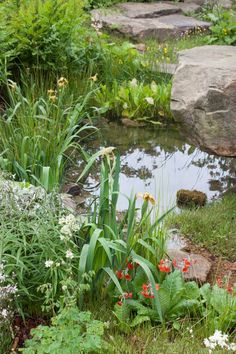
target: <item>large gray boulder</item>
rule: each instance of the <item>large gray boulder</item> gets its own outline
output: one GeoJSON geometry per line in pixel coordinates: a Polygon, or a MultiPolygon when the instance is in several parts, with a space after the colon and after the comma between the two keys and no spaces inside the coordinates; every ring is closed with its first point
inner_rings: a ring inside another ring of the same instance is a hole
{"type": "Polygon", "coordinates": [[[230,46],[204,46],[182,51],[179,54],[179,64],[174,76],[171,99],[171,109],[176,120],[181,123],[183,127],[188,133],[194,143],[207,150],[218,155],[227,156],[236,156],[236,47],[230,46]]]}

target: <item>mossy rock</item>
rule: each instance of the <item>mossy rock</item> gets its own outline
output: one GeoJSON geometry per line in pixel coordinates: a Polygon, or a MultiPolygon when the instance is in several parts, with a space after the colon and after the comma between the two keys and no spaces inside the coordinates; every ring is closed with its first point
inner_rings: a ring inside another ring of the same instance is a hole
{"type": "Polygon", "coordinates": [[[177,192],[177,205],[180,207],[201,207],[205,205],[207,201],[207,197],[206,194],[200,191],[195,190],[191,191],[192,190],[186,190],[182,189],[177,192]]]}

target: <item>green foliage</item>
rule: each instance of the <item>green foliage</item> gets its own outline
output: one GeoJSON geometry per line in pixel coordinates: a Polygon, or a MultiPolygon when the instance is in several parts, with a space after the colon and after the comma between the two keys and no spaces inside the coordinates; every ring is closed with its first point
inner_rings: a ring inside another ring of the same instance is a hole
{"type": "Polygon", "coordinates": [[[61,0],[48,0],[44,1],[40,0],[23,0],[17,1],[5,0],[0,3],[1,43],[1,57],[4,63],[4,58],[14,66],[19,65],[57,71],[72,65],[77,61],[81,63],[82,57],[85,53],[80,52],[81,46],[85,50],[86,43],[84,25],[85,18],[82,8],[84,3],[80,0],[71,0],[67,1],[61,0]]]}
{"type": "MultiPolygon", "coordinates": [[[[88,8],[95,8],[108,7],[117,3],[123,2],[119,0],[87,0],[85,3],[88,8]]],[[[153,0],[143,0],[143,2],[151,2],[155,0],[153,0]]],[[[131,2],[139,2],[139,0],[134,0],[131,2]]]]}
{"type": "Polygon", "coordinates": [[[41,185],[48,191],[58,188],[61,184],[67,162],[76,149],[84,157],[84,153],[80,144],[81,134],[85,135],[86,131],[93,127],[84,124],[84,118],[87,117],[86,105],[91,93],[86,94],[75,99],[68,91],[66,79],[62,78],[58,80],[57,85],[53,85],[50,90],[42,92],[42,96],[37,96],[37,91],[40,89],[34,85],[30,88],[28,83],[22,88],[10,80],[6,81],[6,88],[8,92],[9,101],[6,105],[6,109],[0,118],[0,167],[4,170],[16,175],[17,179],[27,181],[35,185],[41,185]],[[64,82],[64,86],[60,88],[60,84],[64,82]]]}
{"type": "Polygon", "coordinates": [[[194,242],[206,247],[214,254],[218,256],[223,256],[230,260],[235,261],[236,259],[235,244],[236,240],[236,236],[234,231],[236,226],[236,217],[235,205],[236,199],[234,194],[225,196],[222,200],[215,201],[202,208],[195,210],[186,210],[177,215],[173,214],[166,220],[167,222],[166,226],[171,227],[175,226],[180,229],[181,234],[189,238],[194,242]]]}
{"type": "Polygon", "coordinates": [[[154,123],[157,123],[157,120],[161,121],[165,121],[164,117],[170,118],[172,117],[169,105],[170,101],[171,83],[166,84],[164,83],[157,84],[153,81],[149,86],[138,82],[135,78],[132,81],[119,85],[117,81],[114,81],[111,88],[105,85],[101,85],[99,90],[96,94],[96,101],[101,110],[101,112],[110,118],[125,118],[134,119],[140,121],[146,121],[154,123]]]}
{"type": "Polygon", "coordinates": [[[66,242],[61,239],[61,227],[58,223],[61,213],[58,208],[60,208],[60,200],[55,196],[43,196],[39,198],[37,189],[32,192],[26,192],[28,188],[22,187],[22,193],[14,187],[12,188],[7,182],[3,182],[1,189],[0,220],[1,227],[0,232],[0,262],[4,262],[6,274],[10,274],[15,273],[15,279],[19,290],[17,300],[20,308],[29,313],[40,313],[43,304],[46,311],[53,311],[57,304],[64,301],[60,296],[67,296],[67,289],[73,288],[74,297],[84,290],[84,284],[88,283],[83,277],[79,284],[77,278],[77,264],[76,260],[79,256],[76,245],[73,239],[70,239],[66,242]],[[69,250],[73,252],[74,258],[69,260],[66,256],[66,252],[69,250]],[[47,261],[52,261],[51,266],[47,265],[47,261]],[[63,290],[63,286],[67,286],[65,293],[63,290]],[[25,197],[29,194],[29,200],[25,197]],[[25,206],[21,201],[25,200],[25,206]]]}
{"type": "Polygon", "coordinates": [[[215,285],[211,288],[209,284],[205,284],[200,290],[203,301],[203,315],[210,333],[210,331],[217,329],[226,332],[231,330],[235,328],[236,322],[236,299],[235,295],[231,294],[225,289],[215,285]]]}
{"type": "Polygon", "coordinates": [[[212,44],[217,42],[221,44],[234,45],[236,44],[236,16],[234,12],[232,11],[226,10],[219,6],[215,6],[214,8],[213,6],[212,12],[205,14],[205,16],[203,16],[213,24],[210,28],[211,32],[211,36],[208,36],[208,44],[212,44]]]}
{"type": "MultiPolygon", "coordinates": [[[[164,277],[164,281],[159,284],[159,289],[157,292],[160,305],[160,311],[164,321],[168,322],[170,321],[174,321],[181,317],[185,317],[187,314],[190,315],[198,309],[200,305],[200,290],[195,282],[185,282],[181,273],[178,269],[164,277]]],[[[156,310],[154,305],[155,297],[148,299],[141,294],[142,287],[138,285],[137,281],[134,280],[134,290],[133,297],[137,299],[131,299],[124,300],[122,306],[115,305],[115,314],[123,328],[127,328],[137,326],[144,322],[151,321],[160,322],[161,320],[159,313],[156,310]]],[[[142,282],[146,282],[144,278],[142,282]]],[[[153,285],[151,289],[154,289],[153,285]]]]}
{"type": "Polygon", "coordinates": [[[30,354],[38,353],[36,354],[55,354],[62,353],[60,354],[83,353],[97,353],[106,347],[105,343],[102,338],[104,331],[104,324],[100,321],[91,319],[91,312],[81,312],[75,307],[70,307],[62,310],[57,316],[52,319],[52,324],[50,327],[46,326],[39,326],[31,331],[32,339],[27,340],[25,344],[25,348],[21,349],[21,353],[30,354]]]}

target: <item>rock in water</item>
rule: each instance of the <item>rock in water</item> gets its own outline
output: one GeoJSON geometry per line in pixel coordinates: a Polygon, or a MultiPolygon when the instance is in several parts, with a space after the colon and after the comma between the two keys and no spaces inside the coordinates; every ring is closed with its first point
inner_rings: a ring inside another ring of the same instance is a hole
{"type": "Polygon", "coordinates": [[[192,190],[186,190],[182,189],[177,192],[177,205],[180,207],[186,207],[199,206],[203,206],[206,204],[207,198],[206,194],[200,191],[195,190],[191,191],[192,190]]]}
{"type": "Polygon", "coordinates": [[[173,83],[171,101],[171,109],[176,120],[182,123],[184,128],[188,133],[191,139],[194,143],[207,150],[218,155],[227,156],[236,156],[236,47],[232,46],[204,46],[182,51],[179,54],[179,64],[174,76],[173,83]]]}

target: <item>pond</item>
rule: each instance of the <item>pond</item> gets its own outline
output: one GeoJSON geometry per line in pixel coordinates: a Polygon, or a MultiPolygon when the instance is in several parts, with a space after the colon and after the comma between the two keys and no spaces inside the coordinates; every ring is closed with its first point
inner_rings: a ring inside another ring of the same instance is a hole
{"type": "MultiPolygon", "coordinates": [[[[166,210],[175,204],[176,196],[176,192],[180,189],[195,189],[206,193],[209,200],[216,198],[223,192],[227,190],[236,184],[236,159],[220,157],[208,154],[193,146],[191,146],[178,130],[171,128],[137,128],[129,127],[111,122],[102,124],[99,133],[99,138],[90,142],[90,148],[93,153],[102,147],[112,146],[116,146],[121,156],[121,163],[120,186],[121,195],[118,201],[118,209],[122,211],[127,208],[127,197],[133,193],[144,192],[148,192],[155,196],[161,210],[166,210]]],[[[94,172],[88,179],[85,188],[95,194],[99,194],[99,186],[98,188],[99,177],[98,172],[94,172]]]]}

